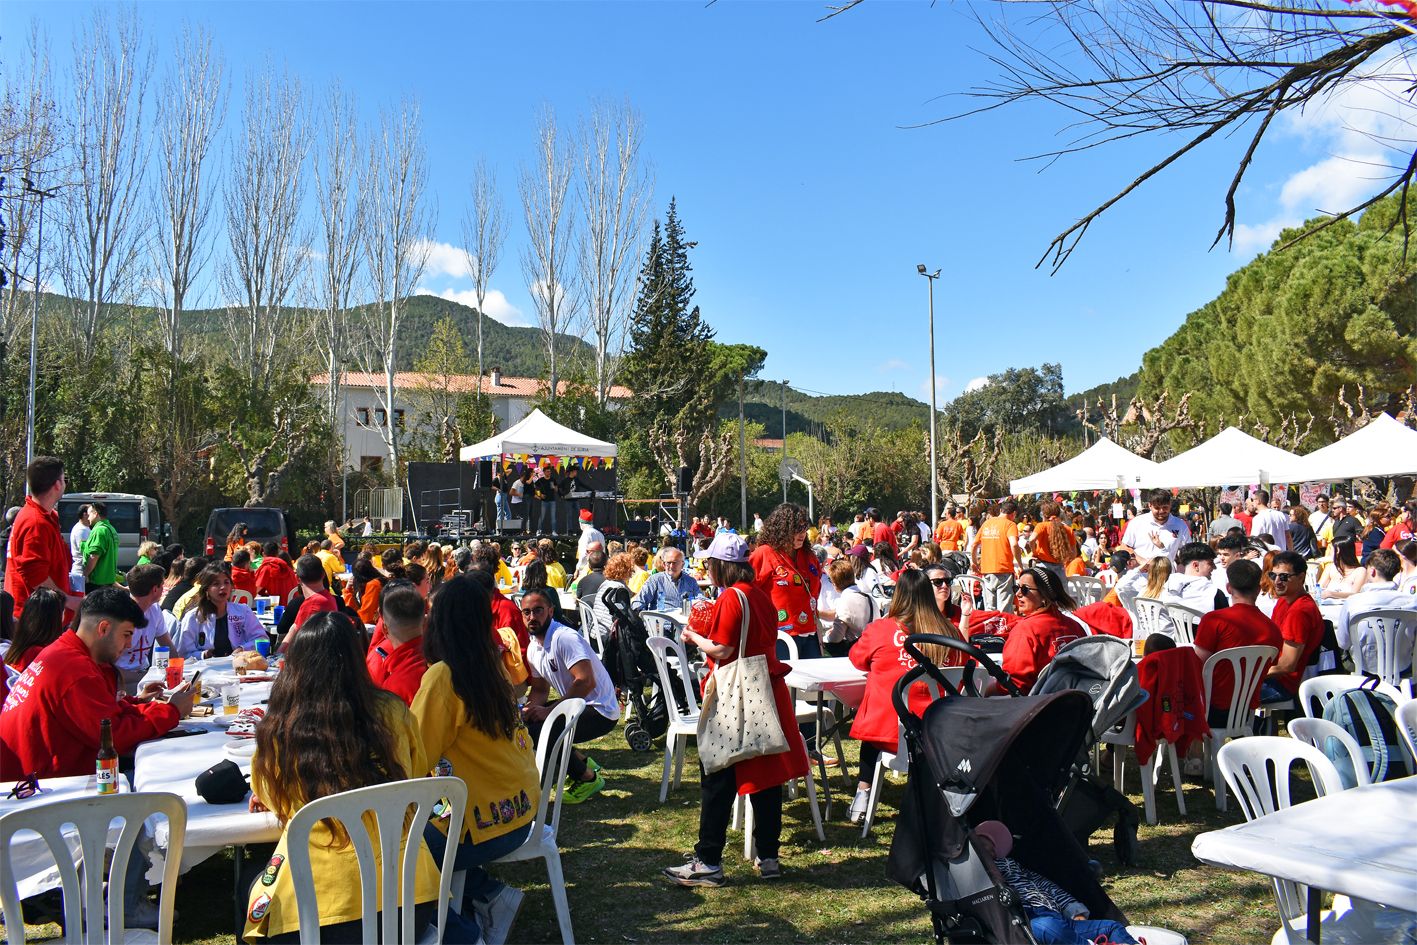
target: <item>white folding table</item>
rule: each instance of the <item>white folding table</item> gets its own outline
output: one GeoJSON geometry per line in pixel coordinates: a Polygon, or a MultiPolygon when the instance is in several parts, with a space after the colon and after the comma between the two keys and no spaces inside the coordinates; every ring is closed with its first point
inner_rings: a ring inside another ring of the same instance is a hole
{"type": "Polygon", "coordinates": [[[1196,858],[1208,864],[1251,871],[1309,886],[1308,923],[1310,941],[1318,941],[1319,893],[1324,890],[1406,911],[1417,911],[1417,776],[1358,787],[1293,806],[1232,827],[1200,834],[1191,844],[1196,858]]]}
{"type": "Polygon", "coordinates": [[[824,657],[813,659],[783,660],[791,670],[785,680],[786,685],[792,690],[818,694],[816,702],[819,779],[822,790],[824,818],[830,818],[831,797],[825,757],[820,751],[823,733],[828,732],[837,746],[842,776],[849,778],[842,750],[839,729],[842,722],[835,722],[829,729],[825,724],[827,701],[821,695],[830,696],[852,710],[860,706],[866,687],[866,673],[852,664],[848,657],[824,657]]]}

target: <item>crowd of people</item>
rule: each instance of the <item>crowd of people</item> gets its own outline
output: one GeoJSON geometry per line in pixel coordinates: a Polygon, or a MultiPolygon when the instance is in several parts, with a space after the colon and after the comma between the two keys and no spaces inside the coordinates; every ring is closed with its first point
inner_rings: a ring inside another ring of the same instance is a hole
{"type": "MultiPolygon", "coordinates": [[[[911,633],[995,643],[1011,685],[1026,693],[1062,644],[1092,632],[1131,637],[1134,602],[1144,597],[1183,604],[1203,614],[1194,637],[1195,657],[1254,642],[1276,647],[1255,703],[1291,698],[1326,636],[1316,599],[1341,602],[1332,628],[1337,647],[1362,655],[1375,645],[1347,617],[1374,607],[1417,608],[1416,505],[1365,507],[1349,497],[1320,496],[1313,511],[1258,490],[1238,509],[1221,502],[1213,520],[1190,508],[1176,515],[1171,492],[1152,492],[1141,509],[1083,508],[1055,496],[1026,507],[1012,498],[978,508],[949,507],[933,526],[920,514],[866,509],[842,526],[784,502],[740,535],[724,521],[699,520],[654,542],[606,536],[582,509],[574,558],[551,540],[475,540],[459,548],[426,541],[353,547],[333,524],[294,556],[233,529],[223,553],[206,558],[149,543],[126,575],[117,573],[101,503],[91,503],[66,539],[54,511],[66,485],[61,462],[41,456],[26,469],[30,495],[9,532],[0,625],[6,645],[0,744],[4,780],[91,772],[105,719],[121,756],[175,728],[200,695],[183,685],[143,684],[158,646],[191,659],[219,659],[270,646],[281,664],[256,740],[249,804],[285,823],[304,803],[345,790],[430,774],[460,776],[470,787],[464,823],[429,827],[418,875],[415,914],[426,919],[436,898],[436,862],[451,841],[469,880],[450,940],[505,942],[523,897],[485,868],[526,841],[542,788],[534,754],[560,699],[585,700],[574,729],[565,802],[587,803],[614,777],[590,753],[621,721],[626,679],[616,646],[650,611],[683,615],[682,642],[702,654],[708,676],[739,659],[762,658],[787,750],[700,773],[700,834],[685,863],[663,868],[666,880],[686,887],[724,884],[722,852],[735,796],[752,804],[757,873],[767,881],[780,876],[783,787],[827,759],[813,722],[797,724],[785,658],[845,657],[866,674],[866,692],[849,730],[861,746],[857,790],[846,816],[862,819],[880,752],[898,750],[891,687],[914,664],[902,641],[911,633]],[[1096,576],[1109,589],[1104,600],[1081,606],[1067,589],[1069,576],[1096,576]],[[268,628],[245,599],[272,598],[280,607],[268,628]]],[[[325,940],[356,933],[361,909],[353,848],[338,827],[323,823],[313,843],[325,940]]],[[[281,838],[261,883],[252,883],[244,936],[251,941],[295,941],[299,924],[281,838]]],[[[963,662],[955,649],[928,645],[924,651],[942,666],[963,662]]],[[[154,917],[136,882],[130,924],[154,917]]],[[[497,505],[512,518],[529,493],[524,488],[497,505]]],[[[557,493],[547,493],[545,511],[555,532],[557,493]]],[[[1211,711],[1229,704],[1229,692],[1216,685],[1211,711]]],[[[919,686],[909,701],[920,712],[930,696],[919,686]]],[[[1147,652],[1175,647],[1154,639],[1147,652]]]]}

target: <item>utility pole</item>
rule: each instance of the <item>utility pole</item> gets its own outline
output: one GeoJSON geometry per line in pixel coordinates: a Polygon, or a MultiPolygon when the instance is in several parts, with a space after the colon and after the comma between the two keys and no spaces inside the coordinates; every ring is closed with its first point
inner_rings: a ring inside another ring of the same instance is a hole
{"type": "MultiPolygon", "coordinates": [[[[781,451],[782,463],[787,463],[787,444],[786,440],[787,432],[787,388],[788,382],[785,378],[782,382],[782,447],[781,451]]],[[[788,484],[790,480],[785,479],[782,484],[783,488],[783,502],[787,503],[788,493],[788,484]]]]}
{"type": "Polygon", "coordinates": [[[33,461],[36,413],[37,355],[37,327],[39,315],[39,298],[41,290],[41,260],[42,256],[44,205],[45,200],[56,195],[55,190],[43,190],[36,188],[30,178],[22,177],[23,194],[37,197],[39,201],[38,232],[32,301],[32,312],[29,361],[29,381],[27,411],[26,446],[26,465],[33,461]]]}
{"type": "Polygon", "coordinates": [[[742,534],[747,534],[748,530],[747,477],[745,420],[744,409],[744,385],[745,375],[740,375],[740,382],[738,386],[738,410],[740,469],[740,513],[742,534]]]}
{"type": "Polygon", "coordinates": [[[927,278],[929,286],[929,351],[930,373],[929,382],[930,394],[929,443],[930,462],[931,516],[930,528],[933,531],[939,518],[939,491],[937,471],[936,422],[937,409],[936,405],[937,391],[935,358],[933,301],[933,283],[940,275],[941,270],[937,270],[931,275],[924,264],[918,264],[917,269],[918,273],[927,278]]]}

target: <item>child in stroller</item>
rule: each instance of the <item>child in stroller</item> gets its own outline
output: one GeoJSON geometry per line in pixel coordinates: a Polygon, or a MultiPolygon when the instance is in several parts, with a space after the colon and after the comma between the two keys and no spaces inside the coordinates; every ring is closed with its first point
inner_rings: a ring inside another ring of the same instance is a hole
{"type": "Polygon", "coordinates": [[[1022,902],[1032,935],[1040,945],[1055,943],[1066,945],[1090,943],[1136,943],[1122,923],[1109,919],[1091,919],[1087,906],[1059,885],[1009,858],[1013,845],[1013,837],[1008,827],[1001,821],[989,819],[974,827],[974,836],[984,855],[992,858],[1002,877],[1022,902]]]}

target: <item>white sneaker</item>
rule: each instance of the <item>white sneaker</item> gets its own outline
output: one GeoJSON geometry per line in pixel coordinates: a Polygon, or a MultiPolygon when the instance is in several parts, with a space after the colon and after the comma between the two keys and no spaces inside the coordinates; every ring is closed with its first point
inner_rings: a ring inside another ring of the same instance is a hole
{"type": "Polygon", "coordinates": [[[483,940],[489,945],[505,945],[524,898],[524,893],[519,889],[505,885],[498,894],[484,904],[479,902],[476,908],[477,918],[482,928],[483,940]]]}
{"type": "Polygon", "coordinates": [[[849,819],[852,824],[862,823],[868,811],[870,794],[869,789],[858,789],[849,809],[849,819]]]}

